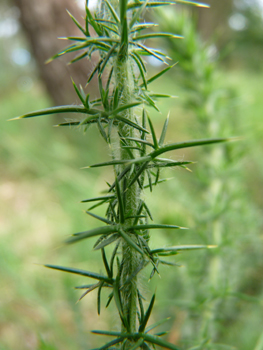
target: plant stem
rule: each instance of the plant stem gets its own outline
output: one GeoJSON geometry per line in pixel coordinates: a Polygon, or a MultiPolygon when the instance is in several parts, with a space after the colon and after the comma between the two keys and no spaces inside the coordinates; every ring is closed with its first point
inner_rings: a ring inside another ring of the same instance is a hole
{"type": "MultiPolygon", "coordinates": [[[[124,104],[128,104],[132,102],[134,94],[134,79],[132,73],[132,68],[129,59],[124,60],[124,61],[117,58],[116,63],[115,75],[116,85],[121,93],[121,98],[120,105],[124,104]]],[[[122,289],[121,294],[123,305],[124,318],[128,321],[129,329],[127,329],[123,326],[123,331],[136,332],[137,304],[137,277],[133,277],[122,289]]],[[[134,219],[130,218],[126,218],[136,215],[140,198],[140,189],[137,183],[134,183],[133,185],[126,188],[132,176],[128,173],[123,181],[124,209],[124,214],[126,219],[124,224],[124,228],[131,226],[134,219]]],[[[123,240],[122,247],[122,261],[123,267],[121,281],[122,286],[130,277],[137,268],[140,258],[135,250],[123,240]]],[[[134,128],[131,127],[126,124],[120,123],[118,131],[123,138],[138,136],[134,128]]],[[[123,111],[122,116],[134,122],[135,120],[135,115],[133,109],[123,111]]],[[[129,159],[132,157],[127,150],[122,147],[122,143],[120,141],[120,159],[129,159]]],[[[130,232],[129,237],[133,239],[133,234],[130,232]]],[[[120,167],[118,173],[122,171],[123,167],[120,167]]]]}

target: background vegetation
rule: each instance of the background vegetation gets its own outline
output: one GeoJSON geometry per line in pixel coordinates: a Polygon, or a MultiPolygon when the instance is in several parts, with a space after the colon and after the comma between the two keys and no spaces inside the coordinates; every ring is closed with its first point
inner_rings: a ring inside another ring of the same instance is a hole
{"type": "MultiPolygon", "coordinates": [[[[36,62],[30,52],[29,44],[18,25],[19,13],[18,8],[3,0],[0,13],[0,113],[1,117],[0,140],[1,163],[0,262],[0,346],[0,350],[27,349],[87,349],[97,346],[97,339],[89,334],[90,329],[108,329],[112,324],[115,316],[110,309],[103,312],[103,318],[97,315],[92,293],[76,305],[79,294],[74,288],[82,279],[46,270],[37,264],[47,263],[87,268],[90,263],[98,272],[102,266],[97,265],[95,252],[90,252],[89,242],[79,246],[65,247],[61,245],[66,235],[96,224],[82,212],[87,207],[79,202],[82,198],[95,196],[103,187],[108,175],[92,170],[79,170],[84,166],[91,164],[99,158],[103,161],[107,157],[96,136],[91,133],[86,137],[81,131],[51,128],[55,121],[48,117],[42,119],[11,123],[5,120],[30,111],[50,106],[51,100],[37,74],[36,62]]],[[[216,85],[231,92],[224,105],[223,114],[228,116],[224,123],[234,136],[239,135],[244,137],[242,144],[237,146],[238,154],[231,172],[232,187],[237,188],[234,206],[221,216],[222,223],[227,222],[225,236],[231,238],[222,253],[222,258],[227,257],[227,268],[232,270],[232,279],[237,281],[231,295],[223,296],[222,312],[216,315],[220,341],[242,350],[263,350],[262,295],[262,224],[261,213],[263,205],[261,190],[263,167],[261,158],[262,148],[262,130],[261,113],[263,109],[262,62],[262,11],[257,3],[249,2],[254,6],[248,6],[246,1],[237,1],[226,17],[231,32],[225,37],[220,32],[206,38],[211,55],[219,59],[220,63],[216,63],[216,85]],[[216,50],[217,37],[220,50],[216,50]]],[[[195,214],[198,207],[207,205],[204,186],[197,182],[198,168],[202,166],[202,159],[192,167],[193,174],[177,171],[167,170],[167,176],[175,179],[162,185],[149,199],[154,216],[164,223],[175,222],[190,229],[187,237],[173,238],[165,232],[155,238],[165,245],[201,242],[200,227],[195,214]]],[[[177,270],[166,268],[161,271],[167,277],[158,281],[158,300],[155,311],[158,318],[171,316],[169,341],[179,343],[194,333],[186,321],[200,314],[190,302],[201,277],[207,273],[206,269],[199,271],[207,259],[207,251],[182,255],[176,260],[184,266],[177,270]]],[[[182,81],[184,69],[183,58],[163,82],[163,92],[179,95],[180,99],[159,106],[164,115],[170,109],[172,125],[168,138],[179,141],[195,135],[200,127],[196,114],[189,102],[189,88],[183,89],[182,81]]],[[[193,153],[182,152],[180,156],[195,160],[202,155],[198,149],[193,153]]],[[[208,296],[199,289],[199,307],[208,296]]],[[[163,121],[156,113],[154,122],[161,125],[163,121]]],[[[152,66],[153,71],[160,68],[152,66]]]]}

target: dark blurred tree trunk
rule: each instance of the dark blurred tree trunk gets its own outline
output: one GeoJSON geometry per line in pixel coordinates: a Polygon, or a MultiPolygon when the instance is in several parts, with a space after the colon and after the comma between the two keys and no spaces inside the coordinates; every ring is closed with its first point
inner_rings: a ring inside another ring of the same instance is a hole
{"type": "Polygon", "coordinates": [[[85,86],[88,74],[91,70],[91,64],[85,58],[71,65],[66,65],[74,56],[67,55],[55,60],[48,64],[44,64],[46,60],[51,57],[70,43],[65,40],[59,40],[56,38],[74,35],[80,36],[81,33],[69,16],[66,9],[76,17],[81,24],[83,22],[81,11],[74,0],[13,0],[15,4],[20,10],[21,14],[20,19],[23,27],[30,42],[32,51],[37,63],[41,77],[55,105],[69,104],[77,101],[70,77],[71,75],[76,83],[81,84],[85,86]]]}
{"type": "Polygon", "coordinates": [[[229,37],[230,29],[228,24],[228,20],[232,13],[234,5],[232,0],[204,0],[203,2],[210,5],[210,9],[198,8],[198,28],[202,37],[206,40],[210,38],[214,35],[217,35],[219,43],[219,45],[227,41],[228,37],[229,37]]]}

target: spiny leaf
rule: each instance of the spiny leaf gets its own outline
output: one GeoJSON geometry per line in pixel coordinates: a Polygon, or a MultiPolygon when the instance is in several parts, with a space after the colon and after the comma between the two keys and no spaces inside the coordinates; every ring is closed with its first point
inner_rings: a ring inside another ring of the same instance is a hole
{"type": "Polygon", "coordinates": [[[93,285],[86,290],[80,297],[78,300],[79,301],[81,300],[89,293],[100,286],[100,282],[97,282],[99,283],[93,285]]]}
{"type": "Polygon", "coordinates": [[[142,336],[146,341],[152,344],[158,345],[167,349],[174,350],[181,350],[178,347],[164,340],[152,335],[143,333],[142,336]]]}
{"type": "Polygon", "coordinates": [[[148,34],[136,36],[132,38],[133,41],[142,40],[153,38],[162,37],[168,37],[173,39],[178,38],[180,39],[184,38],[180,35],[178,35],[170,33],[148,33],[148,34]]]}
{"type": "Polygon", "coordinates": [[[108,0],[105,0],[105,2],[107,5],[109,9],[116,24],[119,24],[120,23],[120,19],[117,13],[114,8],[108,0]]]}
{"type": "Polygon", "coordinates": [[[104,70],[110,58],[113,57],[113,54],[117,47],[117,44],[114,44],[108,52],[107,54],[103,60],[102,65],[101,63],[100,74],[103,73],[104,70]]]}
{"type": "Polygon", "coordinates": [[[46,59],[45,64],[47,64],[51,62],[57,58],[65,54],[69,48],[70,49],[76,47],[76,46],[77,45],[73,44],[71,45],[70,45],[64,49],[60,52],[56,54],[47,60],[46,59]]]}
{"type": "Polygon", "coordinates": [[[101,242],[98,245],[94,246],[94,250],[98,250],[104,248],[108,245],[112,243],[118,239],[120,237],[119,234],[114,234],[109,237],[105,239],[101,242]]]}
{"type": "Polygon", "coordinates": [[[236,140],[236,138],[219,138],[217,139],[205,139],[188,141],[170,144],[162,147],[157,150],[152,152],[150,155],[153,159],[154,158],[166,152],[178,149],[193,147],[212,144],[219,143],[236,140]]]}
{"type": "Polygon", "coordinates": [[[87,209],[89,210],[89,211],[94,209],[104,204],[105,203],[107,203],[107,200],[103,200],[103,201],[98,202],[100,203],[95,204],[87,209]]]}
{"type": "Polygon", "coordinates": [[[143,204],[146,211],[151,220],[153,221],[153,218],[149,208],[148,207],[145,201],[144,204],[143,204]]]}
{"type": "Polygon", "coordinates": [[[184,227],[182,227],[174,225],[158,224],[143,224],[139,225],[132,226],[128,229],[137,230],[155,229],[187,229],[184,227]]]}
{"type": "MultiPolygon", "coordinates": [[[[129,165],[117,176],[119,183],[123,177],[128,173],[131,168],[131,165],[129,165]]],[[[110,187],[108,191],[110,192],[114,189],[116,184],[115,185],[115,181],[110,187]]]]}
{"type": "Polygon", "coordinates": [[[144,255],[144,253],[141,249],[131,237],[121,229],[120,228],[119,232],[122,237],[126,242],[129,246],[133,248],[142,255],[144,255]]]}
{"type": "Polygon", "coordinates": [[[109,267],[106,255],[104,248],[101,249],[103,262],[108,276],[110,278],[112,278],[112,273],[109,267]]]}
{"type": "Polygon", "coordinates": [[[127,6],[127,1],[125,0],[120,0],[119,3],[120,10],[121,29],[120,48],[118,54],[118,59],[120,62],[126,60],[128,56],[128,52],[129,38],[128,33],[129,35],[128,29],[127,16],[126,12],[127,6]]]}
{"type": "Polygon", "coordinates": [[[127,333],[118,332],[112,331],[107,331],[97,330],[93,330],[90,332],[96,334],[100,335],[113,336],[119,336],[126,337],[127,335],[127,333]]]}
{"type": "Polygon", "coordinates": [[[119,289],[119,285],[118,285],[115,283],[114,282],[113,288],[113,292],[115,303],[119,313],[121,319],[126,329],[129,329],[129,326],[127,321],[123,313],[123,311],[121,299],[119,289]]]}
{"type": "Polygon", "coordinates": [[[95,110],[88,110],[83,106],[77,106],[70,105],[66,106],[61,106],[48,108],[40,110],[25,114],[26,115],[20,116],[12,119],[10,120],[15,120],[19,119],[28,118],[46,115],[64,113],[74,113],[93,114],[91,115],[96,114],[97,112],[95,113],[95,110]]]}
{"type": "Polygon", "coordinates": [[[169,334],[169,331],[162,331],[164,332],[160,332],[153,334],[156,336],[160,336],[158,337],[163,336],[169,334]]]}
{"type": "Polygon", "coordinates": [[[95,285],[96,284],[90,284],[88,285],[84,285],[73,287],[76,289],[88,289],[95,285]]]}
{"type": "MultiPolygon", "coordinates": [[[[96,32],[98,36],[102,36],[103,33],[102,32],[99,25],[97,24],[92,15],[90,11],[86,5],[86,19],[90,20],[89,21],[89,22],[93,28],[96,32]]],[[[86,29],[88,28],[86,25],[86,29]]]]}
{"type": "Polygon", "coordinates": [[[114,224],[113,222],[105,218],[91,212],[90,213],[87,209],[86,213],[91,216],[105,223],[110,225],[114,224]]]}
{"type": "Polygon", "coordinates": [[[169,316],[168,318],[164,319],[161,320],[151,325],[146,328],[145,329],[145,333],[147,333],[151,331],[153,329],[166,322],[171,319],[170,318],[169,316]]]}
{"type": "Polygon", "coordinates": [[[137,46],[147,53],[149,55],[154,57],[159,60],[165,64],[167,64],[165,60],[158,54],[157,54],[155,50],[148,48],[144,45],[141,44],[137,42],[133,42],[131,43],[137,46]]]}
{"type": "Polygon", "coordinates": [[[114,67],[111,67],[110,73],[109,73],[106,85],[106,90],[110,89],[110,85],[111,81],[113,75],[114,67]]]}
{"type": "Polygon", "coordinates": [[[143,304],[142,297],[138,289],[137,290],[137,294],[139,303],[140,311],[140,323],[143,321],[144,317],[144,309],[143,304]]]}
{"type": "Polygon", "coordinates": [[[108,349],[112,346],[117,344],[123,341],[124,338],[122,337],[118,338],[115,338],[117,339],[113,340],[110,342],[99,348],[93,349],[91,350],[104,350],[108,349]]]}
{"type": "MultiPolygon", "coordinates": [[[[136,25],[134,25],[130,31],[130,33],[138,32],[142,30],[150,28],[155,26],[159,26],[155,23],[148,22],[144,23],[140,23],[136,25]]],[[[144,3],[145,5],[145,2],[144,3]]]]}
{"type": "MultiPolygon", "coordinates": [[[[149,84],[160,77],[176,65],[177,65],[178,62],[174,64],[165,68],[161,71],[149,79],[147,80],[147,84],[149,84]]],[[[142,87],[142,84],[141,85],[142,87]]]]}
{"type": "Polygon", "coordinates": [[[151,143],[143,139],[138,138],[134,137],[126,137],[125,140],[128,140],[143,144],[147,145],[153,148],[154,148],[154,145],[151,143]]]}
{"type": "Polygon", "coordinates": [[[74,268],[71,268],[54,265],[46,264],[48,265],[44,265],[45,267],[53,269],[58,270],[65,272],[71,273],[83,276],[88,277],[102,281],[112,285],[113,281],[113,280],[105,276],[99,275],[99,274],[83,270],[74,268]]]}
{"type": "Polygon", "coordinates": [[[207,4],[196,1],[184,0],[176,0],[177,3],[180,3],[189,5],[193,5],[199,7],[209,8],[210,6],[207,4]]]}
{"type": "Polygon", "coordinates": [[[113,271],[113,267],[115,256],[116,258],[117,252],[120,244],[120,240],[119,243],[118,241],[114,249],[111,257],[110,266],[110,270],[113,271]]]}
{"type": "Polygon", "coordinates": [[[141,102],[132,102],[134,103],[130,103],[123,105],[116,109],[110,112],[109,116],[115,116],[124,111],[125,110],[130,109],[137,106],[141,104],[141,102]]]}
{"type": "Polygon", "coordinates": [[[146,90],[147,90],[147,82],[145,74],[145,67],[142,60],[141,60],[140,56],[136,54],[136,52],[130,54],[133,59],[138,67],[140,72],[140,75],[143,81],[143,84],[146,90]]]}
{"type": "Polygon", "coordinates": [[[148,96],[149,96],[153,99],[155,100],[159,98],[176,98],[179,96],[174,96],[169,94],[153,93],[149,93],[148,96]]]}
{"type": "MultiPolygon", "coordinates": [[[[148,7],[157,7],[159,6],[172,5],[177,3],[174,1],[148,1],[147,6],[148,7]]],[[[135,0],[137,1],[131,2],[128,5],[128,9],[132,9],[140,7],[144,2],[145,1],[141,1],[135,0]]]]}
{"type": "Polygon", "coordinates": [[[156,254],[168,252],[174,252],[188,250],[206,249],[210,249],[218,247],[214,245],[185,245],[183,246],[176,246],[164,248],[161,248],[155,249],[151,251],[153,254],[156,254]]]}
{"type": "Polygon", "coordinates": [[[97,302],[97,311],[98,315],[100,315],[101,303],[101,291],[103,286],[103,282],[101,283],[100,284],[98,289],[97,302]]]}
{"type": "Polygon", "coordinates": [[[148,131],[138,124],[134,122],[133,122],[126,118],[121,116],[115,116],[115,120],[116,118],[117,120],[129,125],[136,129],[140,131],[142,131],[146,133],[150,133],[148,131]]]}
{"type": "Polygon", "coordinates": [[[132,186],[139,178],[140,176],[147,167],[148,163],[149,162],[146,162],[142,165],[141,166],[135,174],[134,176],[128,185],[128,188],[132,186]]]}
{"type": "Polygon", "coordinates": [[[80,42],[85,42],[87,39],[84,37],[71,36],[69,37],[58,37],[58,39],[63,40],[68,40],[80,42]]]}
{"type": "Polygon", "coordinates": [[[166,261],[159,259],[159,261],[161,264],[171,266],[180,267],[183,265],[180,264],[168,261],[166,261]]]}
{"type": "Polygon", "coordinates": [[[159,112],[160,112],[159,108],[157,106],[154,101],[151,97],[149,93],[145,91],[143,91],[140,97],[150,106],[152,107],[159,112]]]}
{"type": "Polygon", "coordinates": [[[97,197],[86,199],[81,201],[81,203],[91,202],[94,201],[106,200],[110,199],[109,200],[114,198],[115,196],[116,198],[115,194],[111,194],[113,195],[108,195],[97,197]]]}
{"type": "Polygon", "coordinates": [[[135,350],[139,348],[140,348],[140,347],[144,341],[143,338],[141,338],[128,350],[135,350]]]}
{"type": "Polygon", "coordinates": [[[129,158],[128,160],[119,159],[121,160],[114,160],[106,162],[96,164],[85,167],[83,169],[98,167],[108,166],[115,165],[126,164],[130,162],[129,158]]]}
{"type": "Polygon", "coordinates": [[[85,85],[89,85],[88,84],[92,79],[93,77],[99,69],[99,68],[103,61],[103,59],[101,59],[94,68],[90,75],[89,76],[88,81],[87,79],[87,84],[85,85]]]}
{"type": "Polygon", "coordinates": [[[157,139],[153,125],[151,120],[149,116],[147,114],[148,121],[150,128],[151,132],[154,145],[154,148],[157,150],[159,147],[157,139]]]}
{"type": "Polygon", "coordinates": [[[165,138],[168,126],[169,120],[169,113],[168,115],[163,126],[163,127],[160,138],[158,143],[159,145],[160,148],[163,145],[165,138]]]}
{"type": "Polygon", "coordinates": [[[107,308],[110,304],[113,298],[113,293],[112,293],[108,296],[108,300],[105,307],[107,308]]]}
{"type": "Polygon", "coordinates": [[[144,203],[141,199],[140,201],[140,205],[139,203],[138,209],[136,213],[136,215],[134,220],[133,225],[137,225],[138,222],[143,209],[143,203],[144,203]]]}
{"type": "Polygon", "coordinates": [[[147,344],[145,341],[142,345],[142,349],[145,350],[151,350],[151,349],[147,344]]]}
{"type": "Polygon", "coordinates": [[[89,54],[86,50],[85,52],[81,54],[76,56],[75,58],[70,61],[69,61],[68,65],[72,64],[89,55],[89,54]]]}
{"type": "Polygon", "coordinates": [[[158,165],[157,170],[157,171],[155,175],[156,178],[155,179],[154,185],[156,186],[158,182],[160,174],[160,168],[158,165]]]}
{"type": "Polygon", "coordinates": [[[108,138],[103,126],[102,127],[101,118],[98,118],[97,121],[97,125],[100,133],[103,139],[107,142],[107,140],[108,138]]]}
{"type": "Polygon", "coordinates": [[[153,295],[148,308],[146,312],[143,320],[141,324],[140,323],[139,332],[144,332],[145,328],[151,314],[155,299],[155,294],[153,294],[153,295]]]}
{"type": "Polygon", "coordinates": [[[86,33],[85,29],[84,29],[73,15],[66,9],[67,12],[71,18],[77,26],[81,31],[83,34],[87,34],[86,33]]]}
{"type": "Polygon", "coordinates": [[[70,238],[65,242],[68,243],[74,243],[83,239],[93,237],[99,235],[103,235],[117,232],[118,230],[117,226],[115,225],[111,225],[113,226],[104,226],[100,227],[90,230],[82,232],[76,233],[74,234],[72,238],[70,238]]]}
{"type": "Polygon", "coordinates": [[[190,161],[172,161],[170,160],[166,162],[154,162],[154,163],[149,165],[148,168],[155,168],[157,167],[158,169],[164,167],[170,167],[179,166],[187,169],[188,171],[189,169],[185,167],[185,165],[192,164],[194,163],[190,161]]]}
{"type": "Polygon", "coordinates": [[[129,27],[130,29],[133,28],[134,24],[138,21],[139,21],[140,17],[142,13],[145,9],[147,5],[148,1],[149,0],[145,0],[139,8],[133,15],[133,16],[130,21],[129,27]]]}

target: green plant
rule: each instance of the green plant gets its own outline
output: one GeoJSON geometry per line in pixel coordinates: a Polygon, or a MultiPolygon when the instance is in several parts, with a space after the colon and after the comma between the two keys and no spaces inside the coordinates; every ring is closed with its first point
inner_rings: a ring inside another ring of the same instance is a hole
{"type": "MultiPolygon", "coordinates": [[[[53,58],[72,52],[80,53],[72,62],[86,57],[91,58],[92,53],[99,51],[100,59],[89,77],[88,82],[97,75],[100,98],[90,101],[81,86],[72,83],[82,104],[56,107],[25,114],[17,119],[61,113],[76,113],[80,118],[59,124],[59,126],[82,126],[85,131],[92,125],[96,125],[104,141],[108,144],[112,154],[112,160],[92,165],[88,168],[113,166],[115,178],[102,195],[81,201],[85,203],[93,203],[86,213],[104,224],[97,228],[74,234],[66,243],[71,244],[92,237],[98,237],[93,249],[101,251],[102,259],[105,269],[105,275],[83,270],[53,265],[45,265],[46,267],[95,279],[96,283],[76,287],[85,290],[80,299],[96,288],[98,292],[97,305],[99,314],[101,307],[101,293],[104,288],[110,290],[106,307],[114,300],[120,317],[121,327],[120,332],[106,331],[93,331],[93,333],[111,336],[114,339],[99,349],[115,348],[117,344],[122,349],[148,349],[152,346],[158,345],[165,348],[176,350],[176,346],[160,338],[164,333],[149,334],[150,331],[167,320],[162,320],[153,325],[146,327],[154,305],[155,295],[153,295],[146,311],[144,311],[144,299],[138,285],[139,274],[147,265],[152,264],[151,278],[158,270],[160,264],[173,265],[173,262],[163,260],[163,257],[175,256],[179,251],[207,248],[209,245],[189,245],[150,249],[149,242],[151,229],[184,229],[180,226],[149,223],[153,219],[150,210],[143,198],[143,190],[152,188],[164,180],[160,178],[160,169],[170,167],[181,167],[186,168],[190,161],[177,161],[160,157],[168,152],[180,149],[224,142],[227,138],[202,139],[190,141],[165,144],[165,137],[168,126],[168,117],[164,123],[160,138],[157,138],[154,127],[145,106],[157,109],[156,99],[170,97],[169,95],[151,92],[148,88],[150,84],[171,69],[174,65],[168,66],[152,77],[148,79],[143,57],[151,56],[166,64],[167,57],[162,51],[145,46],[141,41],[152,38],[167,37],[178,39],[182,36],[161,32],[140,33],[151,28],[156,24],[140,22],[144,9],[174,4],[174,1],[132,1],[122,0],[118,2],[105,0],[100,2],[98,9],[93,16],[86,3],[85,28],[70,14],[72,19],[81,31],[83,36],[64,38],[75,42],[53,58]],[[103,204],[107,205],[105,217],[97,215],[92,210],[103,204]],[[90,28],[97,34],[90,35],[90,28]],[[152,138],[147,140],[147,134],[152,138]]],[[[180,0],[179,3],[207,7],[203,4],[194,1],[180,0]]]]}

